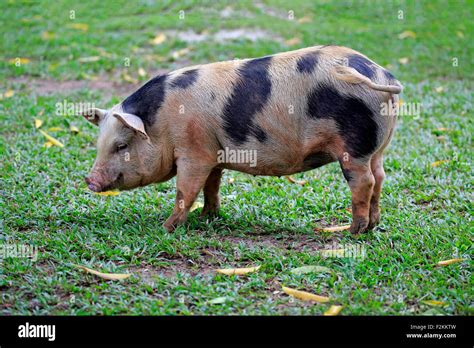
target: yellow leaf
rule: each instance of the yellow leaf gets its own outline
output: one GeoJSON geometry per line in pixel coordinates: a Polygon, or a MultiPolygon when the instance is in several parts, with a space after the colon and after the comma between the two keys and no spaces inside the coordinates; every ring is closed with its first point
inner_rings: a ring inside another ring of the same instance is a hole
{"type": "Polygon", "coordinates": [[[229,178],[228,183],[232,184],[233,183],[235,182],[235,178],[229,178]]]}
{"type": "Polygon", "coordinates": [[[59,141],[45,132],[41,130],[38,131],[43,134],[52,144],[60,147],[64,147],[64,145],[59,141]]]}
{"type": "Polygon", "coordinates": [[[89,27],[88,24],[80,23],[72,23],[67,25],[69,26],[67,27],[71,28],[84,31],[84,32],[88,31],[89,27]]]}
{"type": "Polygon", "coordinates": [[[89,273],[96,275],[104,279],[111,280],[122,280],[130,277],[132,275],[130,274],[119,274],[105,273],[99,272],[81,265],[73,265],[76,267],[84,270],[89,273]]]}
{"type": "Polygon", "coordinates": [[[239,268],[221,269],[217,269],[216,272],[227,275],[242,275],[257,271],[260,267],[261,266],[255,266],[257,267],[239,268]]]}
{"type": "Polygon", "coordinates": [[[444,163],[449,162],[449,160],[438,160],[440,161],[436,161],[431,164],[431,167],[436,167],[444,163]]]}
{"type": "Polygon", "coordinates": [[[95,193],[102,196],[116,196],[120,194],[120,191],[114,190],[110,191],[98,192],[95,193]]]}
{"type": "Polygon", "coordinates": [[[3,95],[4,98],[9,98],[13,96],[14,95],[14,91],[11,89],[7,90],[3,95]]]}
{"type": "Polygon", "coordinates": [[[330,297],[316,295],[308,292],[296,290],[294,289],[282,286],[283,291],[287,294],[296,298],[306,301],[314,301],[320,303],[325,303],[330,301],[330,297]]]}
{"type": "Polygon", "coordinates": [[[139,68],[138,71],[138,75],[142,77],[146,76],[146,73],[144,69],[143,68],[139,68]]]}
{"type": "Polygon", "coordinates": [[[74,126],[70,126],[70,132],[76,134],[78,134],[80,132],[78,128],[79,127],[74,126]]]}
{"type": "Polygon", "coordinates": [[[435,300],[424,300],[426,301],[422,301],[422,303],[433,306],[444,306],[448,305],[444,302],[435,300]]]}
{"type": "Polygon", "coordinates": [[[405,57],[402,58],[401,59],[400,57],[399,62],[404,65],[408,64],[409,60],[409,58],[405,57]]]}
{"type": "Polygon", "coordinates": [[[302,186],[306,184],[308,183],[306,182],[308,181],[304,180],[299,181],[290,176],[286,176],[286,179],[291,183],[295,183],[302,186]]]}
{"type": "Polygon", "coordinates": [[[328,227],[320,228],[316,227],[315,230],[318,232],[337,232],[347,230],[350,228],[350,225],[344,225],[340,226],[328,227]]]}
{"type": "Polygon", "coordinates": [[[60,127],[52,127],[48,128],[48,131],[54,132],[58,131],[62,131],[63,129],[60,127]]]}
{"type": "Polygon", "coordinates": [[[436,87],[435,90],[437,93],[440,93],[444,91],[444,87],[442,86],[438,86],[440,87],[436,87]]]}
{"type": "Polygon", "coordinates": [[[54,145],[51,141],[48,141],[44,143],[43,146],[44,147],[48,148],[54,145]]]}
{"type": "Polygon", "coordinates": [[[301,24],[303,23],[306,23],[311,22],[311,17],[307,16],[305,16],[301,18],[296,21],[301,24]]]}
{"type": "Polygon", "coordinates": [[[138,82],[138,80],[137,80],[129,75],[130,74],[124,73],[122,75],[122,79],[127,82],[135,84],[139,83],[138,82]]]}
{"type": "Polygon", "coordinates": [[[17,65],[18,63],[19,65],[28,64],[31,60],[29,58],[14,58],[9,60],[9,63],[17,65]]]}
{"type": "Polygon", "coordinates": [[[172,54],[173,59],[175,59],[175,60],[181,57],[190,52],[190,48],[186,48],[176,51],[175,50],[172,54]]]}
{"type": "Polygon", "coordinates": [[[151,44],[152,43],[156,45],[158,45],[164,42],[165,40],[166,42],[166,35],[163,33],[159,33],[161,34],[158,34],[155,38],[151,40],[151,44]]]}
{"type": "Polygon", "coordinates": [[[43,40],[50,40],[55,38],[55,34],[47,31],[43,31],[45,32],[42,32],[41,37],[43,40]]]}
{"type": "Polygon", "coordinates": [[[297,45],[301,43],[301,40],[299,38],[295,37],[294,38],[286,40],[285,43],[286,45],[290,46],[297,45]]]}
{"type": "Polygon", "coordinates": [[[99,56],[92,56],[88,57],[82,57],[78,59],[78,62],[82,63],[86,63],[93,62],[100,60],[101,57],[99,56]]]}
{"type": "Polygon", "coordinates": [[[199,208],[201,208],[205,205],[201,202],[194,202],[189,211],[190,212],[191,212],[199,208]]]}
{"type": "Polygon", "coordinates": [[[453,258],[455,259],[452,259],[440,261],[436,264],[439,266],[445,266],[460,262],[461,262],[465,259],[457,258],[453,258]]]}
{"type": "Polygon", "coordinates": [[[450,129],[443,127],[439,128],[437,128],[438,131],[445,132],[450,130],[450,129]]]}
{"type": "Polygon", "coordinates": [[[337,305],[331,305],[329,309],[324,312],[324,316],[335,316],[339,314],[343,308],[343,306],[337,305]]]}
{"type": "Polygon", "coordinates": [[[416,38],[416,33],[412,31],[408,31],[410,30],[406,31],[405,31],[399,34],[398,38],[401,39],[412,38],[416,38]]]}
{"type": "Polygon", "coordinates": [[[36,128],[40,128],[42,126],[43,122],[41,119],[34,118],[35,129],[36,128]]]}

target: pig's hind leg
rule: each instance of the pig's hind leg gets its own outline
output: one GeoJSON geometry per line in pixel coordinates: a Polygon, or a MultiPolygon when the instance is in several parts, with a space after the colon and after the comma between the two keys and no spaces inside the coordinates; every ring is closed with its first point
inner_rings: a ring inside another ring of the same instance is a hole
{"type": "Polygon", "coordinates": [[[219,168],[214,168],[208,177],[205,183],[203,191],[204,193],[204,206],[202,211],[201,216],[210,215],[216,215],[220,207],[220,202],[219,191],[221,180],[223,170],[219,168]]]}

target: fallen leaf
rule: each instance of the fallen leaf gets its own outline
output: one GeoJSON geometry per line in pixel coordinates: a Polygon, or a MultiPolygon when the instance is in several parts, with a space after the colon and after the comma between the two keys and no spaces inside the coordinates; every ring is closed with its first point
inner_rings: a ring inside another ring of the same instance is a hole
{"type": "Polygon", "coordinates": [[[324,312],[324,316],[335,316],[339,314],[343,308],[343,306],[337,305],[331,305],[329,309],[324,312]]]}
{"type": "Polygon", "coordinates": [[[285,43],[286,45],[290,46],[297,45],[301,43],[301,39],[297,37],[294,37],[294,38],[286,40],[285,43]]]}
{"type": "Polygon", "coordinates": [[[41,130],[38,131],[45,136],[52,144],[60,147],[64,147],[64,145],[59,141],[45,132],[41,130]]]}
{"type": "Polygon", "coordinates": [[[80,132],[78,128],[79,127],[74,126],[70,126],[70,132],[74,134],[78,134],[80,132]]]}
{"type": "Polygon", "coordinates": [[[172,56],[172,58],[176,60],[188,53],[190,52],[190,48],[183,48],[183,49],[176,51],[173,52],[171,56],[172,56]]]}
{"type": "Polygon", "coordinates": [[[88,31],[89,27],[88,24],[82,23],[72,23],[67,25],[69,26],[67,27],[71,28],[84,31],[84,32],[88,31]]]}
{"type": "Polygon", "coordinates": [[[144,69],[143,68],[139,68],[138,71],[138,75],[142,77],[145,77],[146,75],[146,73],[144,69]]]}
{"type": "Polygon", "coordinates": [[[189,211],[190,212],[192,212],[197,209],[200,208],[204,207],[204,204],[201,202],[194,202],[191,207],[189,211]]]}
{"type": "Polygon", "coordinates": [[[460,258],[455,258],[453,259],[452,259],[440,261],[436,264],[439,266],[445,266],[464,261],[464,259],[460,258]]]}
{"type": "Polygon", "coordinates": [[[402,57],[404,58],[400,58],[398,61],[402,64],[404,65],[408,64],[409,60],[410,59],[406,57],[402,57]]]}
{"type": "Polygon", "coordinates": [[[432,163],[431,162],[431,167],[436,167],[444,163],[446,163],[450,161],[448,160],[438,160],[440,161],[436,161],[432,163]]]}
{"type": "Polygon", "coordinates": [[[216,270],[216,272],[227,275],[242,275],[257,271],[260,267],[261,266],[255,266],[257,267],[239,268],[219,269],[216,270]]]}
{"type": "Polygon", "coordinates": [[[311,22],[311,17],[307,16],[305,16],[301,18],[296,21],[301,24],[311,22]]]}
{"type": "Polygon", "coordinates": [[[48,148],[54,145],[51,141],[48,141],[44,143],[43,146],[43,147],[48,148]]]}
{"type": "Polygon", "coordinates": [[[444,306],[448,305],[444,302],[435,300],[426,300],[422,301],[422,303],[433,306],[444,306]]]}
{"type": "Polygon", "coordinates": [[[233,183],[235,182],[235,178],[229,178],[228,183],[232,184],[233,183]]]}
{"type": "Polygon", "coordinates": [[[412,31],[408,30],[399,34],[398,37],[399,39],[414,38],[412,39],[416,38],[416,33],[412,31]]]}
{"type": "Polygon", "coordinates": [[[101,57],[99,56],[91,56],[89,57],[82,57],[78,59],[78,62],[84,63],[95,62],[101,59],[101,57]]]}
{"type": "Polygon", "coordinates": [[[286,179],[291,183],[295,183],[302,186],[306,184],[308,183],[306,182],[308,181],[304,180],[299,181],[290,176],[286,176],[286,179]]]}
{"type": "Polygon", "coordinates": [[[96,194],[103,196],[116,196],[120,194],[120,191],[116,190],[110,190],[112,191],[96,192],[96,194]]]}
{"type": "Polygon", "coordinates": [[[6,91],[3,95],[4,98],[8,98],[12,97],[15,93],[14,92],[12,89],[10,89],[6,91]]]}
{"type": "Polygon", "coordinates": [[[298,275],[312,273],[330,273],[331,269],[327,267],[314,265],[307,265],[309,266],[304,266],[291,270],[291,273],[298,275]]]}
{"type": "Polygon", "coordinates": [[[128,74],[127,73],[123,73],[122,75],[122,79],[127,82],[134,84],[137,84],[139,81],[136,79],[132,77],[128,74]]]}
{"type": "Polygon", "coordinates": [[[55,132],[64,130],[60,127],[51,127],[47,129],[49,130],[47,131],[55,132]]]}
{"type": "Polygon", "coordinates": [[[221,304],[226,302],[228,298],[226,297],[218,297],[214,299],[213,299],[207,302],[210,304],[221,304]]]}
{"type": "Polygon", "coordinates": [[[55,38],[55,34],[47,31],[43,31],[41,34],[41,38],[44,40],[50,40],[55,38]]]}
{"type": "Polygon", "coordinates": [[[34,118],[35,129],[36,128],[40,128],[42,126],[43,122],[41,119],[34,118]]]}
{"type": "Polygon", "coordinates": [[[350,228],[350,225],[340,225],[342,226],[325,227],[321,228],[317,227],[316,226],[315,231],[320,232],[337,232],[347,230],[350,228]]]}
{"type": "Polygon", "coordinates": [[[31,61],[29,58],[13,58],[15,59],[11,59],[10,58],[9,63],[17,65],[15,64],[19,63],[20,65],[27,64],[31,61]]]}
{"type": "Polygon", "coordinates": [[[96,275],[104,279],[111,280],[120,280],[128,278],[132,275],[130,274],[119,274],[105,273],[99,272],[81,265],[73,265],[76,267],[84,270],[89,273],[96,275]]]}
{"type": "Polygon", "coordinates": [[[438,86],[440,87],[436,87],[435,90],[437,93],[440,93],[444,91],[444,87],[442,86],[438,86]]]}
{"type": "Polygon", "coordinates": [[[330,301],[330,298],[328,297],[316,295],[305,291],[296,290],[294,289],[282,286],[282,290],[287,294],[296,298],[306,301],[314,301],[320,303],[325,303],[330,301]]]}
{"type": "Polygon", "coordinates": [[[151,40],[151,43],[158,45],[166,41],[166,35],[163,33],[161,33],[156,36],[155,37],[155,38],[151,40]]]}

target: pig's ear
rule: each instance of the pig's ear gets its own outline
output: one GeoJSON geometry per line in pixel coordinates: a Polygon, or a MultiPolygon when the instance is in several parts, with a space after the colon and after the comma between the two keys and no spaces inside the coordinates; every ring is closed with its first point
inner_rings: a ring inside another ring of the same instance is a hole
{"type": "Polygon", "coordinates": [[[92,108],[82,112],[83,116],[90,122],[97,126],[102,119],[104,118],[107,113],[107,110],[100,109],[96,108],[92,108]]]}
{"type": "Polygon", "coordinates": [[[115,112],[114,111],[113,116],[117,118],[124,126],[133,130],[137,133],[143,138],[147,140],[149,139],[149,137],[145,130],[144,124],[142,120],[137,116],[132,114],[120,112],[115,112]]]}

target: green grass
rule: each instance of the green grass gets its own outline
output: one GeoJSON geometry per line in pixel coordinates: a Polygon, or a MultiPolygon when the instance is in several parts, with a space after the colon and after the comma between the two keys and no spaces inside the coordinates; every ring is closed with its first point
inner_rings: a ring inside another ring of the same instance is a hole
{"type": "Polygon", "coordinates": [[[226,3],[170,2],[137,5],[127,1],[105,6],[103,1],[38,3],[3,2],[1,15],[3,39],[0,43],[1,94],[12,88],[14,97],[0,99],[0,186],[0,242],[26,244],[38,247],[38,259],[6,258],[0,270],[0,314],[321,314],[328,308],[328,304],[305,304],[280,292],[283,285],[332,297],[334,303],[344,305],[344,315],[472,314],[472,214],[473,54],[472,25],[467,18],[474,8],[472,1],[386,2],[351,2],[297,2],[290,9],[285,1],[267,2],[261,7],[246,1],[232,6],[233,16],[221,18],[226,3]],[[394,140],[386,153],[385,165],[387,176],[382,196],[382,223],[376,230],[355,239],[346,232],[323,234],[313,232],[315,226],[350,223],[350,192],[336,163],[295,177],[308,180],[306,187],[288,183],[284,178],[254,177],[227,171],[223,179],[221,216],[211,220],[199,218],[199,210],[192,212],[188,223],[169,234],[160,226],[173,209],[175,180],[107,198],[90,193],[82,180],[93,164],[96,129],[76,116],[56,116],[55,103],[90,101],[107,108],[120,99],[117,91],[90,89],[61,90],[47,95],[31,87],[29,82],[83,79],[118,80],[125,73],[140,80],[139,67],[148,72],[237,57],[257,56],[317,44],[341,44],[358,50],[390,69],[405,86],[403,100],[422,104],[422,117],[401,117],[394,140]],[[188,44],[169,35],[161,46],[148,42],[163,30],[193,30],[197,33],[244,27],[268,31],[268,39],[256,41],[242,40],[188,44]],[[324,258],[318,251],[334,245],[358,246],[365,251],[365,258],[324,258]],[[73,267],[76,263],[107,272],[132,272],[132,278],[118,282],[105,281],[73,267]],[[33,117],[44,119],[43,129],[62,127],[63,131],[49,132],[65,144],[65,148],[42,146],[46,139],[34,128],[33,117]],[[243,267],[260,264],[262,269],[245,277],[217,275],[213,270],[224,267],[243,267]],[[305,265],[319,265],[331,268],[331,273],[295,275],[290,270],[305,265]],[[69,27],[71,10],[75,10],[75,22],[88,24],[87,32],[69,27]],[[436,262],[457,257],[466,261],[446,267],[435,267],[436,262]],[[192,50],[176,60],[170,54],[187,46],[192,50]],[[8,62],[17,57],[30,59],[29,63],[18,67],[8,62]],[[445,301],[446,307],[429,307],[423,300],[445,301]],[[416,38],[398,39],[399,33],[409,30],[416,33],[416,38]],[[100,56],[98,61],[80,64],[79,57],[100,56]],[[296,37],[302,42],[288,47],[283,41],[296,37]],[[280,18],[293,9],[295,21],[280,18]],[[178,10],[185,10],[186,20],[178,20],[178,10]],[[75,136],[67,128],[77,126],[81,132],[75,136]],[[43,31],[56,35],[51,39],[42,39],[43,31]],[[302,16],[311,17],[311,22],[297,23],[302,16]],[[214,304],[210,300],[225,297],[224,303],[214,304]],[[398,63],[401,57],[409,57],[408,65],[398,63]],[[397,19],[399,9],[404,11],[405,20],[397,19]],[[442,160],[447,160],[434,168],[431,163],[442,160]],[[266,14],[262,8],[271,8],[273,15],[266,14]],[[458,67],[451,64],[454,57],[458,58],[458,67]],[[128,56],[132,66],[123,66],[128,56]]]}

